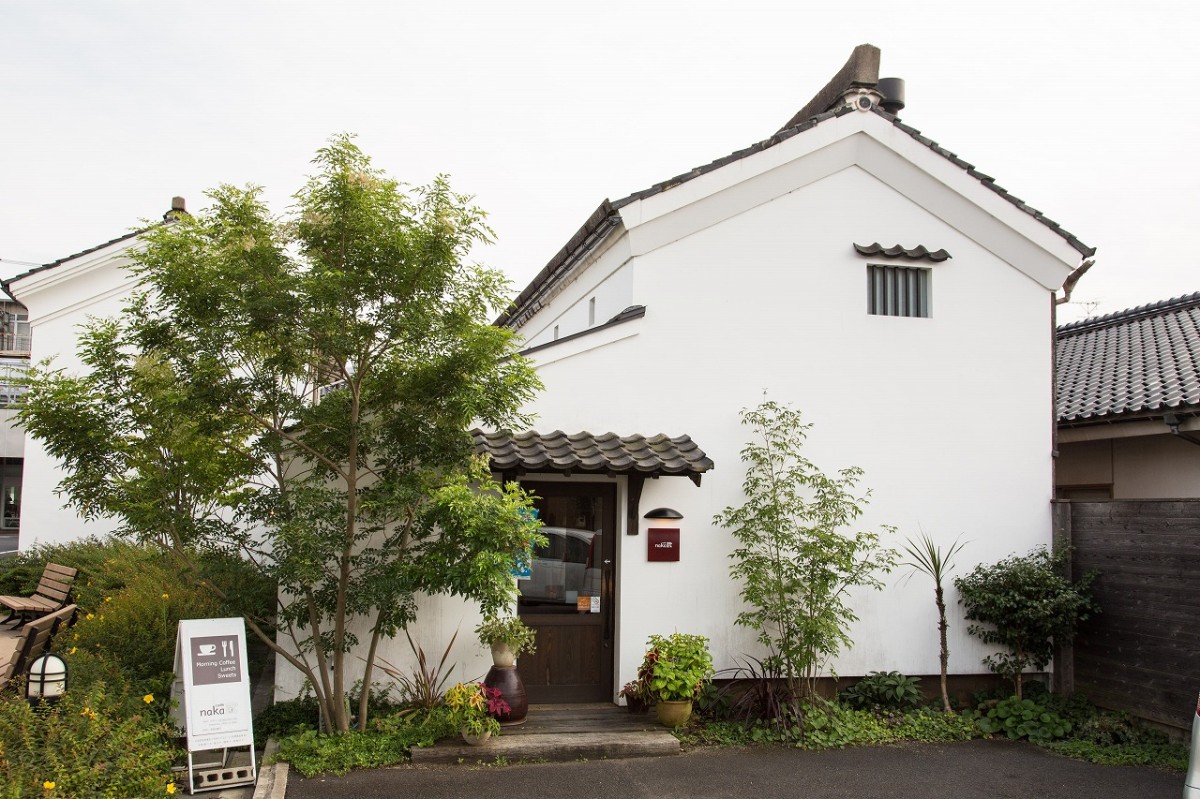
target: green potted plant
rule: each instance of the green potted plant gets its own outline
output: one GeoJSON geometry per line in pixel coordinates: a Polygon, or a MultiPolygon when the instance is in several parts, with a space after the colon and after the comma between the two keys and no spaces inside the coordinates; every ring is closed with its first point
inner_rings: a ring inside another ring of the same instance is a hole
{"type": "Polygon", "coordinates": [[[518,617],[497,618],[493,617],[484,620],[475,631],[481,643],[491,648],[494,665],[503,668],[513,667],[518,656],[525,652],[536,652],[535,631],[526,626],[518,617]]]}
{"type": "Polygon", "coordinates": [[[713,666],[707,638],[703,636],[674,633],[667,637],[652,635],[648,641],[648,649],[639,672],[649,674],[649,695],[656,703],[656,713],[661,724],[672,727],[682,726],[691,715],[693,701],[713,675],[713,666]]]}
{"type": "Polygon", "coordinates": [[[499,715],[507,712],[508,706],[500,696],[499,692],[480,683],[464,683],[460,682],[448,689],[445,696],[445,703],[450,712],[452,722],[458,727],[465,742],[471,745],[483,745],[491,736],[500,734],[500,724],[493,714],[499,715]]]}

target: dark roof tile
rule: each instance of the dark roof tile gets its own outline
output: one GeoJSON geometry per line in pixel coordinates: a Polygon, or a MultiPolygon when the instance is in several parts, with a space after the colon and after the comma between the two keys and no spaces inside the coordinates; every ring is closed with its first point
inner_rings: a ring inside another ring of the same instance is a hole
{"type": "Polygon", "coordinates": [[[560,430],[545,434],[529,431],[514,434],[508,431],[489,432],[476,429],[472,431],[476,454],[489,456],[494,471],[618,474],[650,476],[679,475],[697,478],[714,467],[713,463],[689,436],[670,437],[660,434],[648,438],[641,435],[620,436],[610,432],[595,436],[585,431],[569,435],[560,430]]]}
{"type": "MultiPolygon", "coordinates": [[[[770,137],[665,181],[612,202],[606,200],[570,241],[517,297],[512,308],[497,319],[497,324],[518,324],[541,307],[537,299],[545,286],[553,284],[566,262],[571,260],[581,241],[596,233],[606,215],[612,225],[599,230],[603,234],[611,230],[619,219],[619,209],[633,202],[645,199],[756,153],[770,148],[829,119],[857,112],[853,107],[845,106],[807,116],[805,112],[808,108],[829,107],[810,103],[793,117],[783,128],[770,137]]],[[[1096,248],[1088,246],[1037,210],[1029,206],[995,183],[994,178],[976,170],[975,166],[880,108],[874,106],[870,111],[889,121],[920,144],[945,158],[1037,220],[1061,236],[1085,258],[1095,254],[1096,248]]],[[[844,70],[855,61],[853,57],[844,70]]]]}
{"type": "Polygon", "coordinates": [[[1170,410],[1200,412],[1200,292],[1058,327],[1056,386],[1058,421],[1066,425],[1123,419],[1170,410]]]}
{"type": "Polygon", "coordinates": [[[935,251],[931,251],[923,245],[910,249],[905,248],[898,244],[888,248],[884,248],[876,241],[870,245],[862,245],[855,243],[853,246],[858,253],[865,256],[882,256],[888,258],[897,258],[902,257],[912,260],[928,260],[934,262],[941,262],[953,257],[944,249],[939,249],[935,251]]]}

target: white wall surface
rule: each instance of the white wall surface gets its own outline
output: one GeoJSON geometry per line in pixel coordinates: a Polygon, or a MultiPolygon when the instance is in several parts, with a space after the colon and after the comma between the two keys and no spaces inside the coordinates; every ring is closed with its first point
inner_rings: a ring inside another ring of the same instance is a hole
{"type": "MultiPolygon", "coordinates": [[[[740,450],[750,433],[738,421],[738,410],[758,404],[764,395],[796,406],[813,425],[807,455],[827,472],[855,464],[866,470],[862,485],[874,492],[863,526],[896,525],[891,545],[925,531],[946,547],[960,533],[970,542],[959,558],[957,572],[1050,542],[1051,321],[1049,291],[863,169],[848,167],[710,225],[688,219],[689,206],[660,221],[679,232],[659,235],[653,248],[633,260],[633,302],[648,307],[635,336],[587,350],[587,337],[564,345],[579,353],[563,359],[553,346],[534,355],[547,388],[534,404],[541,430],[691,435],[717,464],[699,489],[681,477],[647,482],[641,507],[671,506],[683,512],[680,563],[647,563],[644,535],[619,539],[619,684],[633,677],[648,634],[678,630],[710,636],[719,668],[731,667],[742,654],[759,654],[750,633],[732,625],[743,605],[728,575],[733,539],[711,521],[723,507],[742,502],[740,450]],[[870,317],[866,312],[866,263],[897,263],[857,256],[853,242],[949,249],[952,261],[901,263],[932,268],[933,315],[928,319],[870,317]]],[[[938,672],[938,649],[932,586],[919,576],[906,583],[901,572],[890,577],[885,592],[859,594],[852,603],[861,620],[852,631],[855,647],[830,665],[843,676],[890,668],[918,675],[938,672]]],[[[952,672],[980,673],[983,648],[967,636],[950,587],[952,672]]],[[[531,321],[558,313],[554,304],[531,321]]]]}
{"type": "MultiPolygon", "coordinates": [[[[52,357],[54,367],[77,373],[82,368],[77,353],[78,328],[91,317],[101,318],[118,316],[134,285],[133,276],[124,268],[128,262],[124,255],[135,244],[131,239],[44,271],[35,273],[13,284],[12,291],[29,310],[32,344],[31,363],[36,364],[52,357]]],[[[23,550],[37,543],[57,543],[110,532],[116,524],[105,520],[86,522],[74,511],[64,507],[65,499],[54,493],[63,476],[57,461],[47,454],[36,439],[25,441],[22,495],[22,512],[19,546],[23,550]]]]}

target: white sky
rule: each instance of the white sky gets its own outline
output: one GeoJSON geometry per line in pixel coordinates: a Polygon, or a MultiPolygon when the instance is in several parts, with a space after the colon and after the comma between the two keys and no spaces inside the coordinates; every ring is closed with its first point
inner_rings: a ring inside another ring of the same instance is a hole
{"type": "Polygon", "coordinates": [[[415,185],[443,172],[488,211],[499,242],[479,255],[523,288],[606,196],[615,199],[770,136],[841,67],[855,45],[868,42],[882,48],[882,74],[906,79],[908,105],[901,118],[967,160],[1100,251],[1061,322],[1200,290],[1194,240],[1200,217],[1200,115],[1195,54],[1200,4],[1160,0],[1000,2],[765,2],[547,1],[405,3],[381,0],[155,2],[0,0],[0,277],[94,246],[162,214],[177,193],[195,210],[205,205],[204,191],[220,183],[264,185],[273,208],[281,213],[310,170],[311,155],[333,132],[352,131],[378,168],[415,185]]]}

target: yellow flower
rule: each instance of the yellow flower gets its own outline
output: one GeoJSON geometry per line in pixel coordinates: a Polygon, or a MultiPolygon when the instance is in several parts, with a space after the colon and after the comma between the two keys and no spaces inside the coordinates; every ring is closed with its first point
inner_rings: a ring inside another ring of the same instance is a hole
{"type": "Polygon", "coordinates": [[[148,693],[143,697],[143,701],[148,704],[154,703],[154,698],[153,694],[148,693]]]}
{"type": "Polygon", "coordinates": [[[69,654],[74,655],[77,651],[77,647],[73,646],[69,651],[68,655],[69,654]]]}
{"type": "Polygon", "coordinates": [[[49,791],[54,789],[56,784],[54,781],[44,781],[42,786],[44,790],[49,791]]]}
{"type": "Polygon", "coordinates": [[[94,614],[93,614],[89,612],[89,613],[86,614],[86,620],[90,620],[94,619],[94,614]]]}
{"type": "Polygon", "coordinates": [[[102,622],[104,620],[104,616],[105,615],[101,614],[98,616],[98,620],[102,622]]]}
{"type": "Polygon", "coordinates": [[[176,791],[176,787],[175,783],[168,783],[166,787],[166,793],[173,795],[176,791]]]}
{"type": "Polygon", "coordinates": [[[104,602],[106,603],[111,602],[112,597],[110,595],[109,597],[105,597],[104,602]]]}
{"type": "Polygon", "coordinates": [[[166,600],[169,599],[169,594],[167,593],[163,593],[162,595],[162,599],[166,600]]]}

